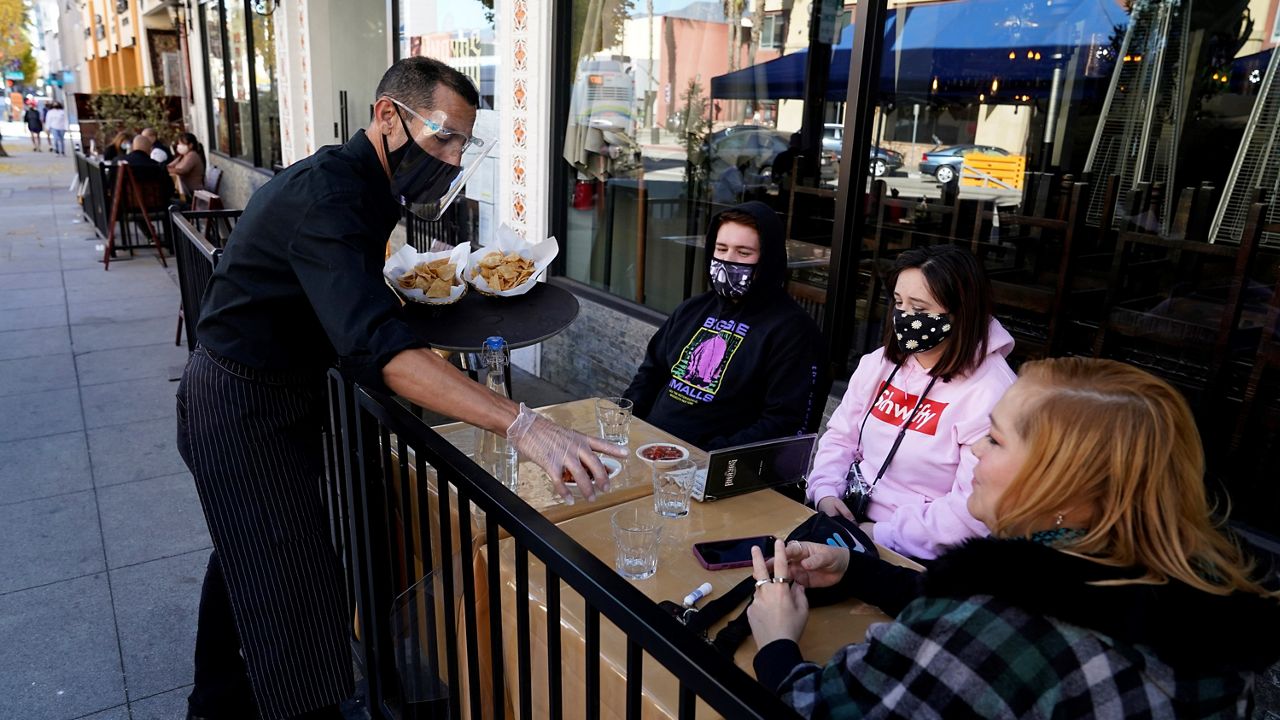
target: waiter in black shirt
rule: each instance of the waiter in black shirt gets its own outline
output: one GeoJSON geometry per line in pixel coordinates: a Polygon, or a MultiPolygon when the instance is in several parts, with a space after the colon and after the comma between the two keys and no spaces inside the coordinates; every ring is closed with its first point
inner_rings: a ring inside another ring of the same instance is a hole
{"type": "Polygon", "coordinates": [[[417,57],[397,61],[380,80],[370,125],[342,146],[329,146],[288,168],[256,192],[236,225],[204,297],[196,350],[191,357],[177,392],[178,448],[194,476],[214,545],[202,590],[189,718],[341,718],[337,706],[354,692],[348,637],[351,617],[319,490],[323,468],[322,431],[326,416],[324,372],[335,364],[359,383],[391,390],[419,405],[507,436],[522,453],[545,469],[568,498],[560,478],[567,469],[586,490],[607,487],[607,475],[595,452],[619,455],[613,445],[569,431],[471,381],[431,351],[400,319],[400,302],[381,277],[385,244],[404,207],[437,207],[458,178],[465,149],[496,139],[470,137],[480,97],[468,78],[439,61],[417,57]]]}

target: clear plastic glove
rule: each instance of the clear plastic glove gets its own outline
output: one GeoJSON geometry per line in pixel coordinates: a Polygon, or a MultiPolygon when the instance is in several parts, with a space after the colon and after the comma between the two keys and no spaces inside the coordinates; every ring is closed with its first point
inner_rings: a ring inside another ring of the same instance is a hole
{"type": "Polygon", "coordinates": [[[507,430],[507,438],[519,451],[546,471],[551,478],[559,495],[569,506],[574,503],[573,494],[563,481],[566,471],[588,501],[593,501],[597,491],[608,491],[608,473],[597,453],[609,455],[620,459],[626,456],[625,450],[602,439],[590,437],[558,425],[535,412],[522,403],[517,417],[507,430]]]}

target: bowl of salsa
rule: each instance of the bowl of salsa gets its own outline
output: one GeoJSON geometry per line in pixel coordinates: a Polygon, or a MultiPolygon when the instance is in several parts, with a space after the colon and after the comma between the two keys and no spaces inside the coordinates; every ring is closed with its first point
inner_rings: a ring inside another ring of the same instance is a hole
{"type": "Polygon", "coordinates": [[[648,462],[672,462],[689,458],[689,452],[687,448],[673,443],[658,442],[642,445],[636,449],[636,455],[642,460],[648,462]]]}

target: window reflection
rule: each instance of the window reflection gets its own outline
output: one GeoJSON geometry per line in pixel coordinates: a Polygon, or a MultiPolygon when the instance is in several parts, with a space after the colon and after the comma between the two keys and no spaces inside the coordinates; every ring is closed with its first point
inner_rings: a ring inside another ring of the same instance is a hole
{"type": "MultiPolygon", "coordinates": [[[[829,254],[839,142],[818,171],[822,128],[810,131],[812,148],[805,154],[800,132],[805,118],[804,71],[809,44],[809,8],[798,3],[766,2],[677,4],[657,2],[638,4],[596,0],[575,3],[574,23],[576,47],[563,159],[574,168],[565,252],[567,276],[664,312],[707,287],[703,234],[714,212],[748,200],[763,200],[783,215],[798,258],[793,263],[793,282],[807,285],[793,293],[818,317],[826,294],[824,260],[829,254]],[[758,69],[781,61],[792,71],[794,82],[777,92],[758,69]]],[[[837,124],[843,119],[841,103],[826,103],[826,119],[837,124]]]]}
{"type": "Polygon", "coordinates": [[[249,75],[251,58],[248,45],[245,9],[243,2],[232,1],[226,4],[226,26],[228,54],[231,60],[231,102],[229,106],[231,141],[228,152],[234,157],[253,163],[253,134],[255,130],[250,102],[250,94],[253,90],[249,75]]]}
{"type": "Polygon", "coordinates": [[[274,23],[274,14],[262,15],[255,13],[252,17],[254,55],[253,59],[257,98],[258,116],[255,123],[255,129],[260,140],[261,164],[267,167],[278,166],[281,162],[281,150],[278,95],[276,79],[276,37],[274,23]]]}
{"type": "MultiPolygon", "coordinates": [[[[397,0],[401,25],[398,40],[399,57],[427,56],[444,62],[467,76],[479,91],[482,108],[495,109],[499,107],[495,80],[499,54],[496,16],[491,2],[483,0],[452,0],[448,3],[422,2],[415,0],[397,0]]],[[[409,239],[425,250],[433,243],[452,245],[476,238],[491,237],[496,225],[494,208],[497,197],[497,168],[502,161],[502,144],[500,140],[484,161],[484,165],[468,182],[463,196],[452,204],[441,221],[428,222],[411,215],[405,219],[410,228],[409,239]]]]}
{"type": "Polygon", "coordinates": [[[223,63],[225,50],[222,39],[222,5],[220,0],[215,0],[202,7],[204,23],[204,46],[207,51],[206,65],[209,83],[208,91],[211,97],[212,111],[209,120],[211,124],[211,143],[214,149],[224,152],[229,152],[230,145],[229,124],[229,114],[226,101],[227,93],[227,80],[223,63]]]}
{"type": "Polygon", "coordinates": [[[790,292],[833,333],[853,316],[844,370],[878,344],[885,311],[885,275],[900,251],[926,243],[956,243],[978,254],[994,283],[998,318],[1018,339],[1013,363],[1052,354],[1116,358],[1148,369],[1182,388],[1201,421],[1213,477],[1233,495],[1236,521],[1276,528],[1263,510],[1280,502],[1280,486],[1264,481],[1280,452],[1280,141],[1280,86],[1274,84],[1280,23],[1277,0],[1180,2],[1109,0],[888,0],[878,78],[861,80],[873,88],[864,186],[840,188],[840,170],[854,150],[843,132],[853,47],[866,33],[853,25],[855,3],[845,2],[830,27],[813,25],[809,4],[781,2],[698,3],[580,0],[574,3],[574,53],[563,159],[574,167],[565,251],[568,277],[664,312],[705,287],[701,237],[711,213],[743,199],[763,199],[783,214],[791,257],[790,292]],[[835,203],[843,202],[864,232],[841,254],[851,265],[847,307],[828,307],[835,203]]]}

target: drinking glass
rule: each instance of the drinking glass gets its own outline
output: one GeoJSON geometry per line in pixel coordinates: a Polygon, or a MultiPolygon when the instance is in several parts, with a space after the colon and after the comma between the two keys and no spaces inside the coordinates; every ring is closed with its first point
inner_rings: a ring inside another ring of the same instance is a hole
{"type": "Polygon", "coordinates": [[[632,417],[633,407],[633,401],[620,397],[606,397],[596,399],[595,404],[596,415],[600,430],[600,436],[607,441],[623,447],[629,445],[629,425],[632,417]]]}
{"type": "Polygon", "coordinates": [[[611,519],[615,548],[615,566],[620,575],[632,579],[646,579],[656,574],[659,544],[665,519],[645,507],[625,507],[614,512],[611,519]]]}
{"type": "Polygon", "coordinates": [[[654,512],[666,517],[681,517],[687,515],[689,511],[691,493],[697,468],[692,460],[684,459],[675,461],[653,462],[654,512]]]}

